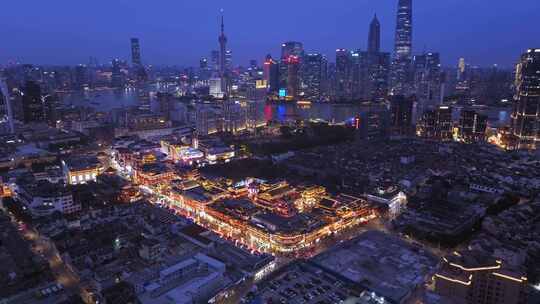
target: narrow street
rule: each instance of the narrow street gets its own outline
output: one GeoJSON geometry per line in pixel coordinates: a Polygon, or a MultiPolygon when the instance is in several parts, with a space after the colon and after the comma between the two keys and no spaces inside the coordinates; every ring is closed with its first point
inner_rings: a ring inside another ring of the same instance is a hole
{"type": "Polygon", "coordinates": [[[39,255],[46,259],[49,263],[52,272],[57,282],[63,285],[68,294],[79,294],[83,300],[90,299],[90,296],[86,290],[81,287],[79,277],[69,266],[65,264],[53,243],[45,237],[40,235],[34,228],[29,227],[26,225],[22,225],[21,235],[30,242],[34,254],[39,255]]]}

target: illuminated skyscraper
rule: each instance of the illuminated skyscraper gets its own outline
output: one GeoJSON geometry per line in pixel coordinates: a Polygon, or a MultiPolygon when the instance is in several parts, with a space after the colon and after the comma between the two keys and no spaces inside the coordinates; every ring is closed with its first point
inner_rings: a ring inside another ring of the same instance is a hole
{"type": "Polygon", "coordinates": [[[208,68],[208,59],[206,57],[202,57],[199,62],[199,68],[202,70],[204,70],[208,68]]]}
{"type": "Polygon", "coordinates": [[[2,125],[1,131],[4,132],[14,133],[13,108],[12,109],[11,98],[10,93],[5,79],[0,78],[0,125],[2,125]]]}
{"type": "Polygon", "coordinates": [[[137,80],[141,82],[145,82],[147,80],[148,76],[144,67],[142,64],[141,56],[140,43],[138,38],[131,38],[131,45],[132,61],[133,71],[132,69],[133,75],[137,80]]]}
{"type": "Polygon", "coordinates": [[[131,44],[132,62],[133,66],[140,66],[142,65],[141,56],[139,39],[137,38],[131,38],[131,44]]]}
{"type": "Polygon", "coordinates": [[[344,49],[337,49],[336,52],[336,98],[348,100],[352,97],[352,83],[351,70],[352,65],[351,54],[348,50],[344,49]]]}
{"type": "Polygon", "coordinates": [[[488,117],[484,115],[480,114],[475,111],[471,109],[463,109],[461,112],[458,127],[458,136],[459,140],[466,142],[474,142],[481,141],[485,140],[487,123],[488,117]]]}
{"type": "Polygon", "coordinates": [[[285,91],[288,96],[295,98],[298,91],[301,77],[300,73],[301,69],[302,59],[304,55],[304,50],[302,42],[289,41],[282,44],[280,65],[279,68],[280,89],[285,91]],[[293,84],[288,82],[293,81],[293,84]]]}
{"type": "Polygon", "coordinates": [[[111,83],[112,87],[123,87],[124,83],[124,74],[123,74],[121,69],[122,69],[121,65],[122,65],[121,61],[118,59],[114,59],[112,62],[112,68],[111,73],[112,71],[111,78],[111,83]]]}
{"type": "Polygon", "coordinates": [[[39,85],[33,81],[27,81],[23,90],[24,94],[22,99],[23,111],[24,123],[41,122],[45,121],[45,112],[42,98],[41,93],[41,89],[39,85]]]}
{"type": "Polygon", "coordinates": [[[396,28],[395,39],[395,51],[392,72],[392,90],[394,94],[408,93],[410,82],[410,70],[412,55],[412,0],[399,0],[398,4],[396,28]]]}
{"type": "Polygon", "coordinates": [[[202,57],[199,61],[199,79],[203,81],[205,81],[209,79],[211,75],[211,69],[209,65],[208,60],[206,57],[202,57]]]}
{"type": "Polygon", "coordinates": [[[414,100],[410,97],[406,97],[402,95],[395,95],[391,97],[390,103],[391,119],[390,125],[391,127],[391,134],[399,136],[405,135],[409,135],[413,133],[412,122],[413,108],[414,100]]]}
{"type": "Polygon", "coordinates": [[[304,53],[303,43],[294,41],[289,41],[282,44],[281,54],[281,58],[287,58],[292,55],[293,56],[302,57],[304,53]]]}
{"type": "Polygon", "coordinates": [[[279,64],[272,58],[270,54],[269,53],[266,57],[263,67],[263,74],[264,80],[266,80],[268,86],[268,90],[271,92],[278,92],[279,88],[279,64]]]}
{"type": "Polygon", "coordinates": [[[216,98],[223,98],[222,86],[222,82],[221,78],[217,77],[213,77],[209,79],[209,94],[212,96],[216,98]]]}
{"type": "Polygon", "coordinates": [[[287,68],[287,94],[289,97],[296,98],[298,97],[300,82],[299,72],[300,70],[300,57],[292,55],[289,55],[285,61],[287,68]]]}
{"type": "Polygon", "coordinates": [[[380,23],[378,20],[376,15],[375,15],[370,25],[368,37],[368,52],[373,53],[378,53],[380,50],[380,23]]]}
{"type": "Polygon", "coordinates": [[[307,53],[304,58],[303,84],[304,98],[311,101],[318,101],[321,99],[324,89],[324,85],[326,78],[325,71],[326,73],[326,58],[322,54],[316,53],[307,53]]]}
{"type": "Polygon", "coordinates": [[[268,83],[270,83],[270,74],[271,66],[275,63],[271,55],[272,54],[267,54],[264,61],[263,66],[263,79],[268,83]]]}
{"type": "Polygon", "coordinates": [[[406,58],[410,59],[412,54],[412,0],[399,0],[398,6],[397,19],[396,33],[395,40],[395,50],[397,58],[406,58]]]}
{"type": "Polygon", "coordinates": [[[355,51],[351,51],[351,71],[352,99],[363,99],[366,91],[368,74],[368,52],[357,50],[355,51]]]}
{"type": "Polygon", "coordinates": [[[380,52],[380,35],[381,27],[376,15],[375,15],[369,26],[368,37],[368,48],[367,52],[359,52],[353,53],[353,97],[373,101],[380,101],[386,99],[388,92],[389,85],[390,61],[390,53],[380,52]]]}
{"type": "Polygon", "coordinates": [[[453,124],[452,117],[452,108],[448,106],[437,106],[435,109],[431,110],[424,111],[421,117],[418,121],[416,126],[416,130],[417,136],[425,138],[437,140],[448,141],[452,139],[453,124]]]}
{"type": "Polygon", "coordinates": [[[233,67],[233,55],[232,50],[227,50],[225,54],[225,65],[226,73],[228,74],[232,71],[233,67]]]}
{"type": "Polygon", "coordinates": [[[512,117],[512,134],[518,138],[518,144],[517,148],[522,149],[536,149],[540,141],[540,49],[530,49],[522,55],[520,61],[516,67],[516,77],[515,82],[516,92],[512,117]]]}
{"type": "Polygon", "coordinates": [[[390,68],[390,53],[384,52],[377,52],[373,53],[367,52],[366,57],[368,65],[367,70],[367,81],[365,84],[365,98],[369,100],[376,101],[381,101],[387,97],[389,84],[388,83],[390,68]]]}
{"type": "Polygon", "coordinates": [[[462,81],[465,79],[466,63],[464,58],[460,58],[458,64],[457,79],[458,81],[462,81]]]}
{"type": "Polygon", "coordinates": [[[422,111],[429,107],[433,107],[442,103],[441,84],[441,66],[439,53],[434,53],[430,52],[422,55],[414,56],[414,89],[422,111]]]}

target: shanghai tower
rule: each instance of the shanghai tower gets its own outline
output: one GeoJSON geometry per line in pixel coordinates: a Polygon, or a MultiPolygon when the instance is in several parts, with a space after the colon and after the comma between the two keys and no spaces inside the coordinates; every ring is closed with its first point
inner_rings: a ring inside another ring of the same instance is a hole
{"type": "Polygon", "coordinates": [[[412,57],[412,0],[399,0],[398,4],[395,40],[395,51],[392,71],[392,90],[394,94],[406,94],[408,89],[410,80],[410,75],[409,75],[412,57]]]}

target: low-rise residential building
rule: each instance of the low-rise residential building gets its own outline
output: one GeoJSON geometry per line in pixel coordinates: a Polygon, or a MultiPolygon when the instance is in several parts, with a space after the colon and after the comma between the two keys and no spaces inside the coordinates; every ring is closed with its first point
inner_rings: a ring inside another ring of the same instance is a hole
{"type": "Polygon", "coordinates": [[[33,216],[39,217],[49,215],[55,212],[60,212],[64,214],[72,214],[80,211],[81,207],[80,203],[75,202],[71,190],[66,185],[59,183],[55,184],[45,180],[39,181],[32,180],[30,181],[19,181],[17,184],[17,196],[24,205],[29,209],[33,216]]]}
{"type": "Polygon", "coordinates": [[[163,251],[163,247],[162,246],[158,240],[148,238],[144,238],[140,243],[139,249],[138,252],[140,257],[148,261],[155,261],[159,259],[160,258],[163,251]]]}
{"type": "Polygon", "coordinates": [[[148,280],[137,281],[135,288],[138,293],[138,297],[141,303],[182,304],[202,303],[208,300],[219,290],[231,282],[225,277],[225,264],[215,259],[200,253],[198,253],[193,256],[161,269],[156,277],[148,277],[148,280]]]}
{"type": "Polygon", "coordinates": [[[313,258],[313,262],[325,270],[337,273],[367,290],[372,291],[386,299],[391,303],[404,303],[413,297],[415,290],[422,287],[425,282],[434,274],[436,268],[437,260],[431,253],[415,245],[410,244],[390,235],[377,231],[368,231],[356,238],[341,244],[313,258]]]}
{"type": "Polygon", "coordinates": [[[438,294],[450,298],[455,304],[486,304],[490,303],[513,304],[523,304],[527,303],[527,279],[523,271],[509,268],[501,261],[494,258],[482,252],[476,251],[464,251],[456,252],[443,258],[441,269],[435,275],[435,290],[438,294]]]}

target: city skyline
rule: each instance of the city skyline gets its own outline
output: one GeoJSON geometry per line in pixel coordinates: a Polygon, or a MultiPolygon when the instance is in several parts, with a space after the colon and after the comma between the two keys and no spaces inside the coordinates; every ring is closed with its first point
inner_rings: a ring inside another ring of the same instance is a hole
{"type": "Polygon", "coordinates": [[[504,1],[363,0],[250,2],[206,0],[190,1],[94,0],[87,6],[69,0],[32,1],[4,4],[0,33],[4,39],[0,59],[0,304],[197,304],[204,303],[237,304],[421,303],[430,304],[540,304],[540,47],[537,43],[538,0],[504,1]]]}
{"type": "MultiPolygon", "coordinates": [[[[0,31],[7,40],[5,49],[0,56],[0,64],[11,62],[43,64],[68,64],[87,63],[90,56],[99,58],[100,63],[107,63],[113,58],[130,59],[129,38],[139,37],[143,64],[195,66],[201,57],[209,57],[211,50],[218,49],[215,38],[219,31],[220,3],[209,1],[202,3],[170,3],[157,7],[151,7],[142,3],[128,6],[121,2],[109,4],[108,10],[103,10],[99,4],[85,9],[87,13],[83,16],[77,13],[77,4],[59,1],[54,4],[35,3],[32,7],[22,7],[20,3],[10,3],[7,8],[18,13],[4,18],[5,25],[0,31]],[[35,52],[34,43],[41,43],[39,52],[35,52]],[[9,34],[16,31],[19,35],[9,34]]],[[[229,43],[235,65],[247,65],[248,60],[256,59],[261,63],[265,55],[270,53],[277,58],[281,42],[292,40],[303,42],[306,50],[325,54],[334,62],[333,53],[336,48],[359,49],[366,50],[369,24],[376,13],[381,25],[381,50],[388,52],[394,49],[393,42],[397,1],[385,1],[379,4],[369,0],[345,5],[327,5],[321,2],[313,2],[307,11],[301,3],[288,4],[287,10],[267,9],[263,13],[252,9],[248,10],[242,2],[227,5],[223,7],[227,21],[229,43]],[[293,28],[287,23],[261,21],[260,14],[270,17],[274,15],[282,19],[292,18],[298,21],[293,28]]],[[[520,24],[538,17],[537,1],[524,0],[518,9],[502,1],[490,1],[491,9],[486,11],[483,4],[460,0],[450,4],[416,0],[414,5],[413,55],[428,51],[440,52],[443,66],[455,66],[459,57],[463,57],[471,64],[486,66],[496,63],[504,67],[513,67],[520,52],[534,45],[534,30],[529,27],[520,27],[520,24]],[[523,34],[518,36],[510,34],[517,31],[523,34]],[[513,18],[504,18],[502,11],[513,18]]]]}

